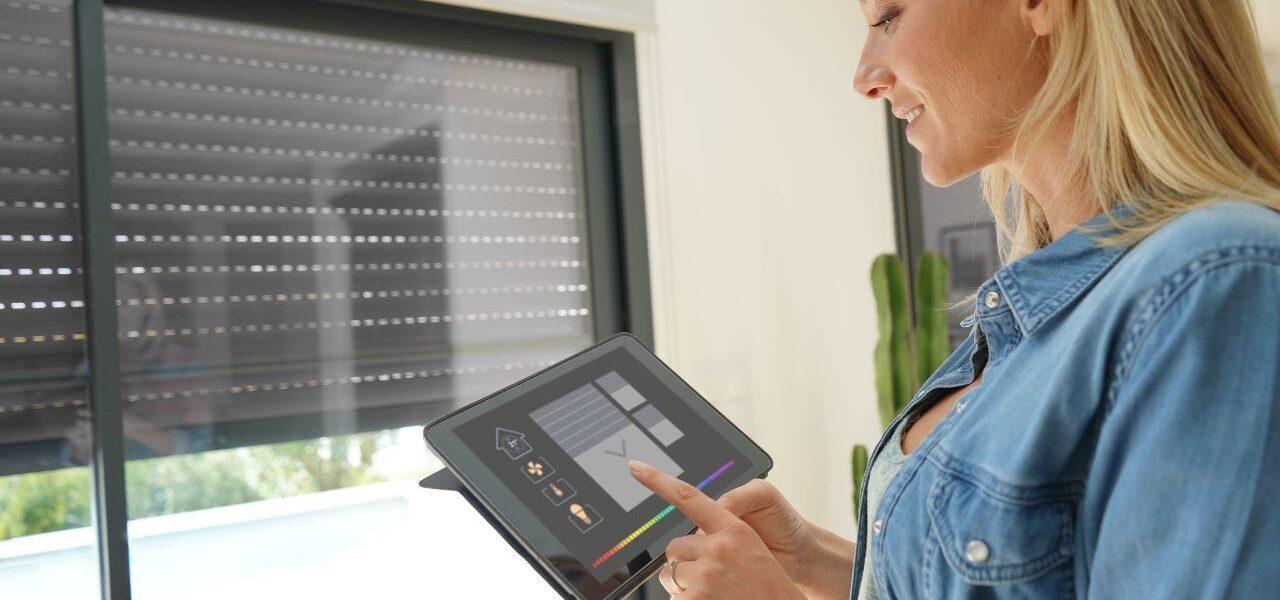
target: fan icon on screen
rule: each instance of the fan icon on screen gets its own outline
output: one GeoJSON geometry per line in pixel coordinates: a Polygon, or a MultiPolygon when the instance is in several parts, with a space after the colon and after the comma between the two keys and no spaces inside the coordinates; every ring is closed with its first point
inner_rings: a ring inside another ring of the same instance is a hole
{"type": "Polygon", "coordinates": [[[543,457],[539,457],[535,460],[530,460],[523,464],[522,470],[527,477],[534,483],[540,482],[556,472],[543,457]]]}

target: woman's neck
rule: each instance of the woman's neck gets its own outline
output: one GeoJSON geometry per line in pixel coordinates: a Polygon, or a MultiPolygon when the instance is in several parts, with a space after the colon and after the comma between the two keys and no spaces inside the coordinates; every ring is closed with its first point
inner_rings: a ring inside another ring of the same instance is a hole
{"type": "Polygon", "coordinates": [[[1085,179],[1079,175],[1074,175],[1062,166],[1069,165],[1069,148],[1071,133],[1069,127],[1056,127],[1050,134],[1043,137],[1039,147],[1032,150],[1026,160],[1011,160],[1005,165],[1022,187],[1031,194],[1046,219],[1051,240],[1056,240],[1100,212],[1098,203],[1089,192],[1085,179]]]}
{"type": "Polygon", "coordinates": [[[1038,186],[1023,184],[1030,191],[1036,199],[1048,225],[1051,240],[1057,240],[1080,224],[1088,220],[1100,212],[1096,202],[1091,201],[1085,186],[1081,183],[1056,186],[1038,186]],[[1037,187],[1043,191],[1037,192],[1037,187]]]}

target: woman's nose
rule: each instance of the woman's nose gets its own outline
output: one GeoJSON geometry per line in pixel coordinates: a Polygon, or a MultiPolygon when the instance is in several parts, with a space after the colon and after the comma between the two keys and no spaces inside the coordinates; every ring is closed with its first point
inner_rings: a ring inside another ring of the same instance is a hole
{"type": "Polygon", "coordinates": [[[864,49],[861,59],[855,73],[853,82],[856,92],[871,100],[881,99],[886,95],[893,84],[893,77],[891,71],[878,61],[877,62],[869,47],[864,49]]]}

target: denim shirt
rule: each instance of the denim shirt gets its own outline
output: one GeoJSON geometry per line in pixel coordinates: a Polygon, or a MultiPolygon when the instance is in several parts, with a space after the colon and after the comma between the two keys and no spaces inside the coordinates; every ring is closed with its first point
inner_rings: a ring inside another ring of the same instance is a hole
{"type": "MultiPolygon", "coordinates": [[[[1280,214],[1254,203],[1224,201],[1180,215],[1131,249],[1102,246],[1080,228],[1000,270],[979,289],[969,337],[924,384],[904,415],[932,404],[946,391],[970,384],[981,370],[983,383],[956,402],[889,483],[877,507],[876,523],[866,523],[866,494],[862,495],[851,597],[859,588],[867,544],[873,547],[870,566],[880,598],[1260,598],[1280,595],[1280,214]]],[[[1101,214],[1084,225],[1106,225],[1101,214]]],[[[883,437],[870,458],[875,461],[885,443],[883,437]]]]}

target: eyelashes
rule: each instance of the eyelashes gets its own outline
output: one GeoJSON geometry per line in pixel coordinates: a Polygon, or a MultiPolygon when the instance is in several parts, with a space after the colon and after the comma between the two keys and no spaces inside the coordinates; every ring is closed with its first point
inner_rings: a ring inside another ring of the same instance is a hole
{"type": "Polygon", "coordinates": [[[872,25],[873,28],[879,28],[886,27],[894,21],[899,15],[901,11],[896,7],[888,7],[881,15],[877,22],[872,25]]]}

